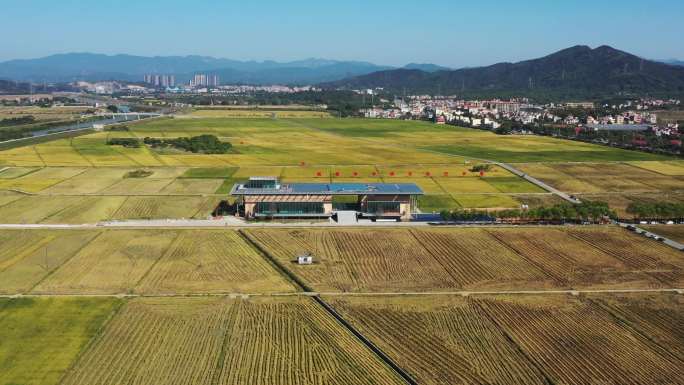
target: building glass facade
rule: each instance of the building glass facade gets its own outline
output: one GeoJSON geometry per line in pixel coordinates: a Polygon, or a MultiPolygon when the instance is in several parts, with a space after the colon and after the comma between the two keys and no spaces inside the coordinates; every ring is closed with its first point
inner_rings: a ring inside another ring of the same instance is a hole
{"type": "Polygon", "coordinates": [[[324,205],[320,202],[256,202],[255,213],[258,215],[268,216],[275,215],[288,215],[292,216],[301,215],[315,215],[324,214],[324,205]]]}

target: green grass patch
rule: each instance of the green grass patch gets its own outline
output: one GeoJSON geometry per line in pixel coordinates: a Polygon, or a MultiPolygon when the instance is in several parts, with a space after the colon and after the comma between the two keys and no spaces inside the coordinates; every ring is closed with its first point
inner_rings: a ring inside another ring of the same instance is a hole
{"type": "Polygon", "coordinates": [[[418,197],[418,207],[421,211],[425,213],[434,212],[438,212],[444,210],[449,210],[461,207],[457,201],[453,197],[449,195],[426,195],[418,197]]]}
{"type": "Polygon", "coordinates": [[[194,168],[188,169],[185,173],[180,176],[180,178],[206,178],[210,179],[225,178],[230,178],[237,172],[238,168],[236,167],[228,167],[226,168],[194,168]]]}
{"type": "Polygon", "coordinates": [[[519,208],[521,203],[510,196],[504,195],[469,194],[459,195],[454,195],[454,199],[464,208],[519,208]]]}
{"type": "Polygon", "coordinates": [[[116,299],[92,298],[53,298],[47,299],[24,298],[10,300],[4,303],[0,302],[0,384],[44,385],[57,384],[63,373],[67,370],[90,339],[94,337],[107,318],[123,301],[116,299]]]}

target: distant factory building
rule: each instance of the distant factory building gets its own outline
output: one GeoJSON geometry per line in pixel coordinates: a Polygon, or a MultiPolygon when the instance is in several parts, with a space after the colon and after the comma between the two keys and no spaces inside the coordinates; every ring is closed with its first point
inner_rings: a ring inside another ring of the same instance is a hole
{"type": "Polygon", "coordinates": [[[329,218],[342,213],[356,212],[358,217],[374,220],[383,219],[410,220],[417,209],[417,197],[423,195],[423,191],[414,184],[376,183],[282,183],[276,177],[252,177],[247,182],[234,185],[230,194],[235,197],[239,215],[248,219],[259,218],[329,218]],[[335,202],[338,197],[344,197],[343,201],[335,202]]]}

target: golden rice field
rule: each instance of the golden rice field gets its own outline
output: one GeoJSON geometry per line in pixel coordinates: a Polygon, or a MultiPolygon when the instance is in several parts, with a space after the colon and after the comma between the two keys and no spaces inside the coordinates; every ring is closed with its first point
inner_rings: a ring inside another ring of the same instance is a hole
{"type": "Polygon", "coordinates": [[[397,384],[402,383],[382,363],[309,298],[264,298],[236,299],[222,298],[146,299],[130,300],[81,356],[64,377],[62,384],[105,384],[109,383],[164,384],[216,383],[221,384],[397,384]]]}
{"type": "Polygon", "coordinates": [[[684,261],[679,252],[653,240],[647,240],[619,228],[598,227],[578,228],[571,227],[547,229],[531,227],[525,228],[378,229],[246,229],[242,231],[286,269],[298,277],[313,290],[324,292],[381,292],[479,290],[515,290],[560,288],[575,289],[659,288],[680,287],[683,282],[684,261]],[[307,251],[318,260],[313,266],[300,266],[294,262],[295,257],[307,251]]]}
{"type": "MultiPolygon", "coordinates": [[[[438,196],[426,208],[427,212],[457,207],[492,209],[517,208],[526,201],[520,199],[519,194],[545,194],[543,190],[497,167],[481,176],[468,170],[483,159],[516,162],[521,169],[564,191],[576,194],[633,194],[676,193],[682,190],[682,163],[665,157],[543,137],[513,136],[497,136],[492,133],[449,126],[439,126],[426,122],[359,119],[321,119],[316,111],[276,111],[289,119],[241,118],[245,110],[227,109],[196,110],[186,117],[159,119],[132,125],[129,132],[103,132],[0,151],[0,168],[13,167],[0,172],[0,189],[32,193],[70,195],[179,195],[226,194],[232,183],[251,176],[279,176],[286,182],[377,182],[416,183],[428,194],[438,196]],[[172,137],[211,134],[233,143],[235,153],[219,155],[194,154],[153,150],[147,147],[133,148],[105,145],[109,137],[172,137]],[[223,179],[177,181],[177,177],[189,168],[237,168],[233,178],[223,179]],[[143,168],[155,170],[155,174],[143,180],[124,179],[102,170],[109,168],[120,170],[143,168]],[[55,168],[64,169],[64,175],[54,174],[55,168]],[[578,159],[586,164],[563,163],[578,159]]],[[[599,197],[617,205],[618,212],[624,210],[619,196],[605,195],[599,197]]],[[[131,219],[146,218],[150,215],[132,213],[131,219]]],[[[272,111],[248,111],[262,115],[272,111]]],[[[118,214],[115,219],[127,219],[118,214]]]]}
{"type": "Polygon", "coordinates": [[[137,292],[148,294],[219,293],[234,292],[287,292],[293,290],[293,286],[275,273],[273,267],[234,231],[195,230],[181,232],[158,261],[136,288],[137,292]]]}
{"type": "Polygon", "coordinates": [[[232,185],[253,176],[280,176],[285,183],[298,182],[330,183],[355,182],[417,183],[429,197],[445,195],[452,205],[433,206],[441,200],[433,200],[424,207],[426,211],[455,207],[490,208],[517,208],[524,201],[524,195],[551,196],[535,186],[497,167],[484,176],[467,171],[467,167],[445,164],[426,167],[386,166],[382,168],[374,166],[272,166],[219,168],[157,167],[82,167],[6,168],[0,175],[0,222],[7,223],[92,223],[107,220],[142,219],[207,218],[221,199],[226,199],[232,185]],[[153,174],[143,178],[128,178],[129,173],[145,169],[153,174]],[[428,175],[440,174],[437,178],[428,175]]]}
{"type": "Polygon", "coordinates": [[[635,162],[633,163],[564,163],[532,164],[516,165],[520,170],[541,180],[563,191],[576,194],[583,193],[587,194],[600,193],[630,193],[634,194],[645,193],[684,191],[684,175],[672,171],[680,168],[684,171],[684,162],[635,162]],[[657,170],[667,170],[661,173],[657,170]]]}
{"type": "Polygon", "coordinates": [[[681,332],[672,326],[681,321],[682,299],[677,294],[651,295],[622,295],[603,294],[579,298],[561,295],[535,295],[472,297],[442,297],[426,299],[418,296],[386,297],[326,297],[339,312],[411,374],[419,384],[543,384],[634,383],[645,384],[676,383],[681,376],[681,332]]]}
{"type": "MultiPolygon", "coordinates": [[[[509,337],[553,383],[575,384],[598,383],[625,383],[646,384],[677,383],[682,377],[681,360],[649,338],[626,325],[619,319],[591,301],[579,298],[544,296],[526,296],[508,297],[499,296],[486,299],[477,299],[476,302],[509,337]]],[[[646,318],[658,315],[654,314],[645,314],[646,318]]],[[[644,326],[650,327],[648,319],[644,326]]],[[[656,298],[669,298],[665,295],[656,298]]],[[[669,337],[676,338],[676,334],[669,337]]]]}
{"type": "MultiPolygon", "coordinates": [[[[318,292],[354,328],[420,384],[675,384],[683,377],[682,295],[658,292],[622,294],[512,294],[505,291],[670,289],[684,287],[682,253],[617,227],[583,227],[377,228],[113,229],[42,229],[0,230],[0,296],[0,345],[0,384],[389,384],[403,383],[397,374],[332,314],[300,288],[318,292]],[[293,260],[305,251],[314,254],[315,264],[301,267],[293,260]],[[47,298],[11,298],[18,293],[47,298]]],[[[497,136],[487,132],[420,122],[329,118],[328,113],[292,110],[206,109],[172,119],[159,119],[131,125],[128,132],[102,132],[0,151],[0,223],[83,224],[109,220],[207,218],[233,185],[251,176],[276,176],[287,182],[361,182],[416,183],[427,193],[419,202],[424,212],[453,208],[513,209],[523,203],[533,206],[557,204],[559,199],[495,165],[482,175],[469,169],[488,160],[508,162],[564,191],[589,199],[604,199],[623,211],[631,201],[684,200],[684,163],[667,157],[545,137],[497,136]],[[176,137],[211,134],[234,144],[234,154],[208,155],[106,145],[108,138],[176,137]],[[138,169],[152,172],[145,178],[130,178],[138,169]]],[[[665,226],[656,230],[680,240],[679,227],[665,226]]]]}
{"type": "Polygon", "coordinates": [[[139,293],[149,295],[169,294],[265,293],[294,291],[294,286],[276,271],[274,267],[234,230],[196,230],[148,229],[144,230],[1,230],[0,236],[0,294],[32,293],[37,294],[110,294],[139,293]]]}
{"type": "Polygon", "coordinates": [[[624,324],[639,334],[644,335],[680,359],[684,359],[684,345],[680,342],[684,341],[684,332],[679,326],[684,323],[684,314],[681,310],[684,306],[684,300],[681,295],[670,295],[654,296],[635,294],[624,294],[608,296],[595,294],[588,296],[590,300],[625,323],[624,324]]]}
{"type": "Polygon", "coordinates": [[[403,368],[408,371],[417,382],[423,384],[546,384],[545,377],[489,318],[481,309],[462,297],[438,297],[428,299],[408,296],[404,297],[331,297],[324,298],[340,313],[403,368]]]}

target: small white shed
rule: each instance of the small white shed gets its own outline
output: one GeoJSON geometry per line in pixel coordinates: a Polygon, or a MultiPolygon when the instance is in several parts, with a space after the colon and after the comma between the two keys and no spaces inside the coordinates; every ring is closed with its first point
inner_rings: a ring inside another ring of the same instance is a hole
{"type": "Polygon", "coordinates": [[[299,255],[297,258],[297,263],[300,265],[309,265],[313,264],[313,256],[309,254],[305,254],[303,255],[299,255]]]}

